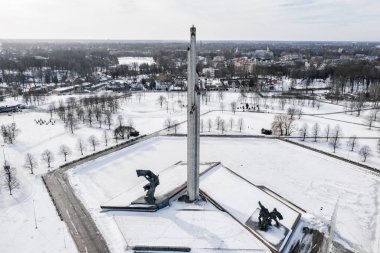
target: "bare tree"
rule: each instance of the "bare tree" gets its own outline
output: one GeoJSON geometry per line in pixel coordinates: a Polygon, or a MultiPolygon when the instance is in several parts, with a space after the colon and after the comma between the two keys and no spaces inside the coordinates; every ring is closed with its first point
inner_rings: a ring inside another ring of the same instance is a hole
{"type": "Polygon", "coordinates": [[[96,149],[96,146],[100,145],[99,144],[99,142],[96,136],[93,135],[89,136],[88,141],[88,143],[93,147],[93,151],[97,150],[96,149]]]}
{"type": "Polygon", "coordinates": [[[293,107],[289,107],[287,111],[287,113],[292,120],[293,120],[296,113],[296,109],[292,106],[293,107]]]}
{"type": "Polygon", "coordinates": [[[280,136],[283,136],[284,134],[284,124],[283,115],[279,114],[278,114],[274,116],[274,119],[271,125],[271,127],[274,133],[280,136]]]}
{"type": "Polygon", "coordinates": [[[82,122],[85,123],[84,111],[83,108],[79,107],[76,108],[76,113],[78,121],[82,119],[82,122]]]}
{"type": "Polygon", "coordinates": [[[224,120],[222,119],[220,122],[220,128],[222,132],[222,134],[223,134],[226,128],[226,124],[224,120]]]}
{"type": "Polygon", "coordinates": [[[12,124],[2,125],[0,127],[4,142],[4,143],[8,143],[12,144],[14,142],[19,131],[17,128],[15,123],[10,123],[12,124]]]}
{"type": "Polygon", "coordinates": [[[177,100],[177,102],[179,107],[180,107],[182,113],[183,104],[183,101],[180,99],[177,100]]]}
{"type": "Polygon", "coordinates": [[[333,153],[335,153],[336,149],[336,148],[340,146],[340,138],[342,135],[342,131],[339,125],[336,125],[332,132],[330,139],[330,144],[333,148],[333,153]]]}
{"type": "Polygon", "coordinates": [[[34,157],[31,153],[27,153],[25,156],[24,168],[29,169],[31,174],[34,174],[34,169],[37,168],[38,165],[37,162],[34,157]]]}
{"type": "Polygon", "coordinates": [[[100,113],[97,118],[97,120],[99,124],[99,128],[103,127],[102,126],[103,119],[103,115],[104,114],[100,113]]]}
{"type": "Polygon", "coordinates": [[[303,114],[303,111],[301,106],[297,111],[298,117],[298,119],[302,119],[301,118],[303,114]]]}
{"type": "Polygon", "coordinates": [[[106,110],[105,113],[105,122],[108,126],[109,131],[111,129],[112,121],[112,114],[110,110],[106,110]]]}
{"type": "Polygon", "coordinates": [[[60,144],[59,150],[59,154],[64,157],[64,161],[66,162],[67,160],[67,156],[71,155],[71,153],[72,153],[70,148],[67,145],[63,144],[61,146],[60,144]]]}
{"type": "Polygon", "coordinates": [[[367,124],[368,124],[370,131],[373,125],[373,123],[375,119],[375,115],[373,113],[369,113],[371,114],[367,115],[365,119],[367,124]]]}
{"type": "Polygon", "coordinates": [[[355,103],[355,108],[357,112],[357,116],[359,117],[363,108],[364,104],[364,98],[363,96],[359,96],[358,100],[355,103]]]}
{"type": "Polygon", "coordinates": [[[363,162],[366,162],[367,157],[371,155],[371,150],[369,146],[368,145],[364,145],[364,147],[363,145],[359,151],[359,153],[363,158],[363,162]]]}
{"type": "Polygon", "coordinates": [[[166,100],[165,102],[166,112],[169,113],[169,100],[166,100]]]}
{"type": "Polygon", "coordinates": [[[19,183],[16,177],[16,172],[15,168],[11,167],[9,164],[5,163],[4,165],[3,180],[4,184],[7,188],[9,190],[9,194],[12,195],[12,192],[13,190],[18,188],[19,187],[19,183]]]}
{"type": "Polygon", "coordinates": [[[308,125],[309,124],[305,123],[304,124],[299,130],[300,136],[302,137],[302,141],[305,141],[305,139],[308,134],[308,125]]]}
{"type": "Polygon", "coordinates": [[[244,122],[243,118],[239,118],[238,123],[240,133],[244,128],[244,122]]]}
{"type": "Polygon", "coordinates": [[[118,115],[117,119],[119,124],[119,127],[122,127],[124,122],[124,117],[122,115],[118,115]]]}
{"type": "Polygon", "coordinates": [[[77,120],[74,116],[73,113],[69,112],[67,115],[66,121],[65,124],[66,127],[69,128],[72,134],[74,133],[74,129],[76,129],[78,124],[77,125],[77,120]]]}
{"type": "Polygon", "coordinates": [[[212,120],[209,118],[207,121],[208,129],[208,131],[209,133],[212,127],[212,120]]]}
{"type": "Polygon", "coordinates": [[[54,160],[54,156],[52,152],[48,149],[46,149],[42,154],[42,160],[46,162],[48,166],[49,169],[51,166],[51,164],[54,160]]]}
{"type": "Polygon", "coordinates": [[[86,151],[87,148],[84,142],[80,137],[77,142],[77,148],[81,153],[81,155],[83,155],[83,151],[86,151]]]}
{"type": "Polygon", "coordinates": [[[357,136],[355,135],[351,136],[347,141],[347,146],[351,149],[349,150],[354,151],[355,146],[357,143],[357,136]]]}
{"type": "Polygon", "coordinates": [[[330,141],[329,140],[330,134],[331,129],[330,131],[330,125],[328,124],[325,128],[324,133],[325,138],[326,136],[326,142],[330,141]]]}
{"type": "Polygon", "coordinates": [[[237,107],[237,103],[233,101],[232,103],[231,101],[230,107],[231,105],[231,110],[235,115],[237,107]]]}
{"type": "Polygon", "coordinates": [[[55,109],[55,106],[52,104],[51,103],[48,107],[48,110],[50,114],[50,118],[52,118],[53,113],[55,109]]]}
{"type": "Polygon", "coordinates": [[[223,114],[225,107],[225,105],[222,101],[220,104],[220,108],[223,114]]]}
{"type": "Polygon", "coordinates": [[[279,135],[281,136],[285,135],[286,136],[290,136],[294,130],[295,125],[294,124],[294,120],[289,117],[288,115],[282,114],[276,114],[272,123],[272,129],[274,133],[279,135]]]}
{"type": "Polygon", "coordinates": [[[218,89],[218,94],[219,102],[224,100],[224,90],[222,89],[218,89]]]}
{"type": "Polygon", "coordinates": [[[163,95],[160,95],[157,100],[162,110],[162,108],[164,103],[165,103],[166,99],[163,95]]]}
{"type": "Polygon", "coordinates": [[[164,123],[164,128],[165,128],[169,131],[173,124],[173,122],[171,118],[167,118],[164,123]]]}
{"type": "Polygon", "coordinates": [[[233,126],[234,122],[234,119],[232,118],[229,119],[230,131],[232,131],[233,126]]]}
{"type": "Polygon", "coordinates": [[[105,145],[105,146],[109,146],[108,145],[109,136],[108,133],[105,129],[104,131],[104,136],[103,134],[105,145]]]}
{"type": "Polygon", "coordinates": [[[316,122],[313,126],[311,132],[312,130],[312,134],[314,138],[314,142],[317,142],[317,139],[320,132],[320,127],[318,122],[316,122]]]}
{"type": "Polygon", "coordinates": [[[180,125],[175,119],[172,124],[173,125],[174,133],[175,134],[177,134],[178,129],[180,128],[180,125]]]}
{"type": "Polygon", "coordinates": [[[137,99],[140,104],[140,102],[142,97],[142,93],[137,93],[136,96],[137,99]]]}
{"type": "Polygon", "coordinates": [[[129,128],[134,128],[134,122],[132,118],[129,118],[128,121],[127,126],[131,127],[129,128]]]}
{"type": "Polygon", "coordinates": [[[222,120],[220,116],[217,116],[215,121],[216,127],[217,125],[217,130],[221,129],[220,128],[221,120],[222,120]]]}
{"type": "Polygon", "coordinates": [[[92,126],[93,119],[93,115],[94,113],[91,107],[87,107],[86,112],[87,118],[89,122],[90,126],[92,126]]]}

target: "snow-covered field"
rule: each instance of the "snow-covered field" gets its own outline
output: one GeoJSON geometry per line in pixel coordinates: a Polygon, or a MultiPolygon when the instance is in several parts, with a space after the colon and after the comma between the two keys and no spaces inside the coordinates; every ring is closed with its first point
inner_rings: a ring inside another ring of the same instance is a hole
{"type": "Polygon", "coordinates": [[[148,64],[150,65],[155,63],[153,57],[118,57],[119,65],[132,65],[133,63],[137,63],[138,65],[143,64],[148,64]]]}
{"type": "MultiPolygon", "coordinates": [[[[75,246],[64,224],[59,219],[39,175],[47,172],[47,165],[41,159],[41,153],[46,149],[50,149],[56,157],[51,170],[64,163],[64,158],[58,155],[59,145],[64,144],[69,146],[73,153],[68,157],[68,161],[79,158],[80,154],[76,148],[78,137],[82,138],[85,142],[90,135],[95,135],[100,141],[97,151],[106,147],[103,137],[106,127],[99,128],[97,124],[91,127],[87,124],[80,124],[80,128],[71,133],[59,119],[57,115],[52,115],[56,125],[37,125],[35,119],[49,120],[50,116],[46,111],[49,103],[56,103],[60,100],[65,101],[69,96],[48,96],[45,105],[37,105],[36,109],[28,110],[8,116],[7,114],[0,114],[0,125],[15,122],[19,131],[15,144],[5,144],[4,151],[6,158],[17,171],[17,177],[20,182],[20,187],[11,197],[3,187],[0,191],[0,221],[4,229],[0,230],[0,246],[1,252],[14,252],[15,246],[22,251],[28,241],[28,252],[76,252],[75,246]],[[30,175],[29,171],[23,168],[25,154],[29,152],[34,155],[39,164],[34,175],[30,175]],[[38,229],[34,229],[33,199],[35,207],[38,229]]],[[[210,92],[209,101],[202,101],[201,109],[204,126],[203,133],[208,134],[207,119],[212,121],[211,134],[220,134],[221,130],[216,129],[215,119],[219,116],[226,121],[226,134],[259,134],[262,128],[270,128],[275,113],[285,113],[289,106],[301,107],[296,102],[288,101],[283,110],[277,100],[267,99],[259,99],[253,94],[247,94],[246,103],[260,104],[261,113],[243,112],[239,110],[234,114],[231,110],[230,102],[241,102],[240,94],[236,92],[225,92],[222,99],[217,92],[210,92]],[[237,123],[241,117],[244,121],[244,127],[240,133],[237,123]],[[233,117],[233,129],[230,130],[229,121],[233,117]]],[[[164,128],[166,120],[181,122],[186,120],[186,95],[183,91],[178,93],[154,92],[134,94],[131,99],[120,99],[121,107],[113,117],[114,126],[118,123],[117,116],[122,115],[126,124],[131,119],[136,129],[142,134],[148,134],[164,128]],[[157,99],[163,95],[167,102],[160,106],[157,99]]],[[[380,121],[374,123],[375,128],[371,130],[366,125],[366,117],[371,111],[363,111],[360,117],[350,113],[344,114],[342,106],[322,102],[319,109],[306,103],[302,108],[304,114],[318,114],[338,112],[334,114],[313,116],[304,115],[294,122],[298,128],[307,123],[310,130],[315,122],[319,123],[322,131],[328,123],[332,127],[339,123],[345,138],[355,134],[359,137],[372,137],[376,139],[359,139],[359,145],[355,152],[350,151],[343,140],[341,147],[337,149],[336,154],[360,163],[362,159],[357,153],[359,146],[366,144],[372,148],[372,154],[364,164],[380,169],[380,156],[376,151],[377,138],[380,138],[380,121]]],[[[378,227],[373,208],[362,210],[361,221],[366,223],[372,230],[373,239],[370,244],[370,235],[363,230],[353,230],[351,237],[348,230],[339,231],[344,239],[356,243],[362,239],[369,245],[374,245],[374,238],[380,238],[380,233],[374,234],[374,228],[378,227]]],[[[348,182],[355,187],[362,186],[359,192],[366,188],[371,202],[380,191],[374,189],[379,186],[378,180],[361,182],[345,180],[346,174],[334,173],[337,178],[341,177],[343,186],[341,192],[351,194],[352,188],[345,188],[348,182]]],[[[318,160],[315,165],[310,162],[310,178],[294,178],[287,180],[291,184],[304,184],[300,180],[309,182],[315,189],[326,190],[325,184],[326,179],[312,182],[313,170],[320,171],[318,160]]],[[[328,152],[333,150],[323,139],[317,142],[309,139],[304,142],[299,139],[293,140],[328,152]]],[[[170,165],[166,163],[157,155],[156,161],[152,161],[151,168],[163,169],[170,165]]],[[[294,198],[294,202],[306,208],[314,203],[302,203],[305,199],[292,195],[293,191],[286,194],[289,199],[294,198]]],[[[323,211],[328,219],[337,196],[329,200],[329,205],[325,204],[323,211]]],[[[22,99],[7,98],[0,106],[22,103],[22,99]]],[[[164,149],[159,144],[150,147],[161,155],[164,149]]],[[[185,133],[187,125],[183,124],[177,129],[179,133],[185,133]]],[[[320,207],[314,207],[307,210],[317,214],[320,207]]],[[[123,245],[123,239],[116,234],[115,240],[123,245]]],[[[354,216],[357,210],[354,204],[344,209],[353,209],[354,216]]],[[[264,184],[274,188],[276,184],[264,181],[264,184]]],[[[314,157],[319,155],[308,150],[308,156],[314,157]]],[[[173,150],[168,147],[167,153],[163,153],[163,158],[173,150]]],[[[275,146],[281,146],[275,141],[267,141],[275,146]]],[[[359,201],[359,197],[355,195],[350,201],[359,201]]],[[[116,141],[109,139],[109,145],[114,145],[116,141]]],[[[334,161],[344,167],[348,167],[345,163],[334,161]]],[[[0,150],[0,161],[3,162],[2,150],[0,150]]],[[[299,136],[296,128],[292,136],[299,136]]],[[[91,152],[92,148],[88,146],[86,154],[91,152]]],[[[360,176],[355,175],[361,181],[363,176],[361,171],[360,176]]],[[[369,246],[366,251],[370,253],[373,246],[369,246]]],[[[174,156],[173,163],[181,160],[174,156]]],[[[110,177],[108,182],[112,184],[114,179],[110,177]]],[[[131,160],[140,159],[139,154],[131,160]]],[[[214,152],[211,147],[209,151],[212,156],[214,152]]],[[[276,157],[276,153],[274,148],[272,156],[276,157]]],[[[272,177],[277,183],[277,175],[272,177]]],[[[233,153],[225,155],[232,158],[233,153]]],[[[260,180],[260,174],[254,177],[260,180]]],[[[111,137],[113,132],[107,130],[111,137]]],[[[100,182],[99,188],[104,189],[100,182]]],[[[241,145],[231,141],[236,146],[241,145]]],[[[245,158],[241,158],[243,163],[245,158]]]]}
{"type": "MultiPolygon", "coordinates": [[[[216,138],[206,137],[201,139],[201,161],[220,161],[228,167],[257,185],[264,185],[321,219],[330,221],[337,200],[341,199],[338,209],[337,227],[338,235],[334,238],[352,247],[362,249],[366,252],[379,252],[379,230],[380,218],[379,191],[380,179],[363,171],[357,167],[294,145],[277,140],[257,139],[216,138]]],[[[78,195],[88,208],[114,252],[121,252],[127,244],[119,233],[113,218],[114,212],[100,213],[100,204],[114,197],[115,193],[121,193],[136,185],[141,183],[143,179],[135,177],[135,169],[150,169],[157,173],[177,162],[186,159],[186,138],[176,137],[158,137],[114,153],[98,159],[91,163],[82,165],[70,171],[70,179],[78,195]]],[[[123,216],[122,212],[117,212],[117,216],[123,216]]],[[[222,188],[224,182],[220,182],[222,188]]]]}

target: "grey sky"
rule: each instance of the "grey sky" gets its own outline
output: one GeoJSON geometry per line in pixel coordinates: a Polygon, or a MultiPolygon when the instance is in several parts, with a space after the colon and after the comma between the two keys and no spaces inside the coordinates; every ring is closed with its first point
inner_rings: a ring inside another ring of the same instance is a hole
{"type": "Polygon", "coordinates": [[[0,0],[0,38],[55,39],[135,39],[188,40],[188,27],[195,23],[198,29],[198,38],[202,40],[361,40],[380,41],[380,0],[0,0]]]}

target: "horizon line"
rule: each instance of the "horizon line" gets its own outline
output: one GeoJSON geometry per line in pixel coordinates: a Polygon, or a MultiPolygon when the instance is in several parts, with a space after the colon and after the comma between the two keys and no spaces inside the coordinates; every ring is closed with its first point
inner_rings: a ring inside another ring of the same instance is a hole
{"type": "MultiPolygon", "coordinates": [[[[188,40],[170,39],[89,39],[67,38],[69,39],[61,38],[43,38],[45,39],[37,38],[0,38],[0,42],[8,42],[12,41],[21,42],[78,42],[109,42],[113,43],[122,42],[135,42],[162,43],[168,42],[183,43],[188,43],[188,40]]],[[[332,43],[380,43],[380,41],[374,40],[257,40],[239,39],[233,40],[235,39],[214,39],[212,40],[208,39],[206,40],[198,40],[197,44],[201,42],[209,43],[222,42],[242,42],[246,43],[253,42],[263,42],[278,43],[301,42],[316,42],[321,43],[325,42],[332,43]]]]}

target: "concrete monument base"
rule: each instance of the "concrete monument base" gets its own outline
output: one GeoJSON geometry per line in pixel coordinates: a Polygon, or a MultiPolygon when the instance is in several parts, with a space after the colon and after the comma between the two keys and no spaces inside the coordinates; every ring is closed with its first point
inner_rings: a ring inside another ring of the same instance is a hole
{"type": "MultiPolygon", "coordinates": [[[[187,163],[181,161],[160,172],[159,176],[160,184],[156,189],[156,195],[155,193],[156,200],[154,204],[148,203],[145,198],[145,193],[143,187],[146,183],[145,181],[122,194],[117,196],[100,206],[104,211],[117,210],[124,211],[153,212],[166,207],[170,204],[171,199],[176,198],[183,194],[186,194],[187,178],[187,163]],[[124,205],[129,202],[131,204],[124,205]],[[134,199],[130,199],[133,197],[134,195],[134,199]]],[[[200,163],[200,175],[201,175],[217,167],[221,164],[217,162],[200,163]]]]}

